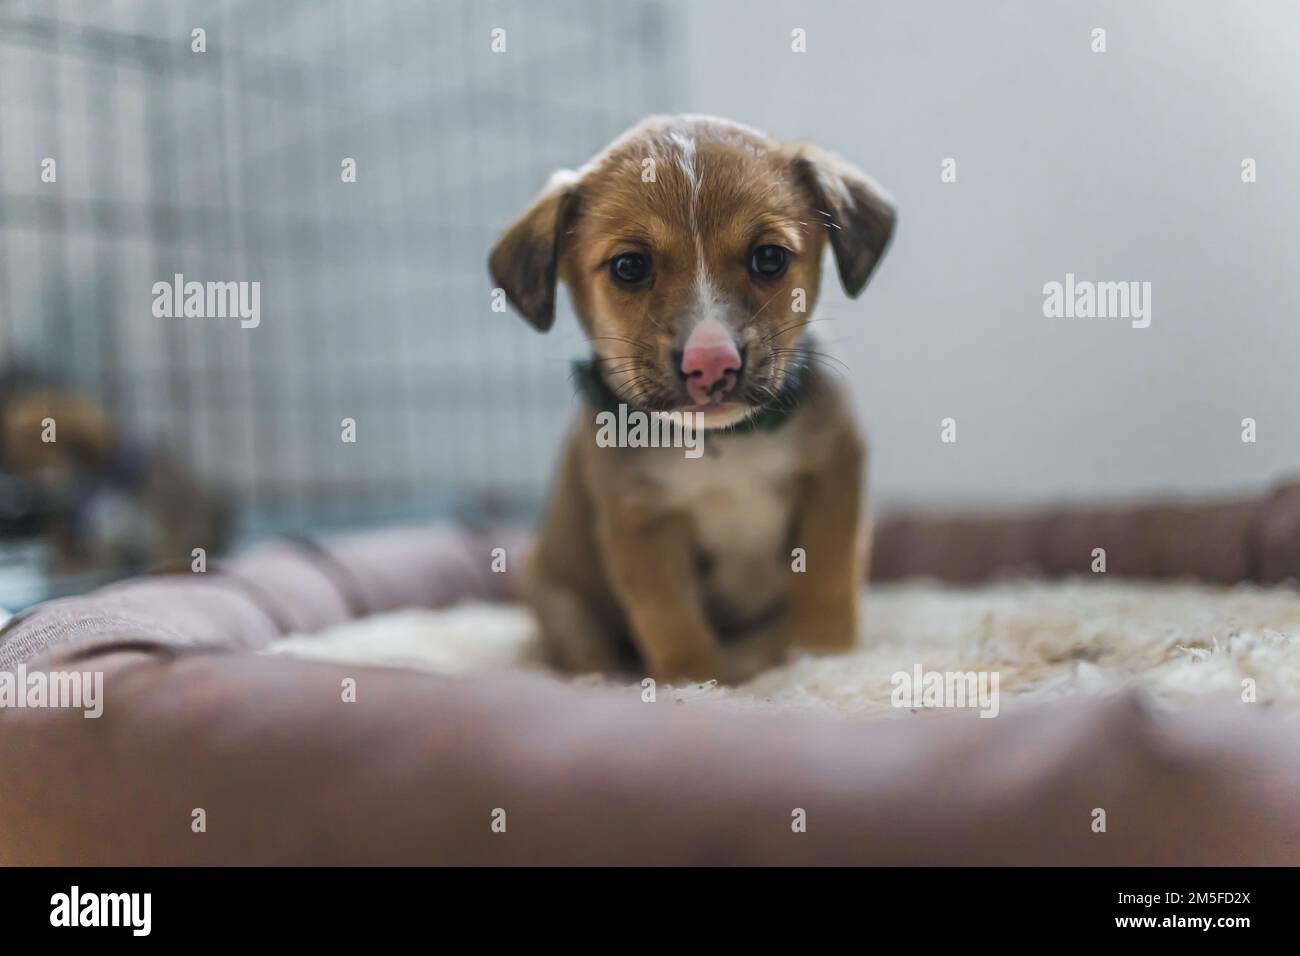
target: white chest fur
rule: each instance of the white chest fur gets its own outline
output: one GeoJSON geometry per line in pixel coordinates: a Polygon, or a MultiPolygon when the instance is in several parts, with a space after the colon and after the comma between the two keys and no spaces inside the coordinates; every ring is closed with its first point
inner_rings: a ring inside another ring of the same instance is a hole
{"type": "Polygon", "coordinates": [[[654,475],[670,508],[686,512],[693,523],[697,551],[704,557],[706,598],[709,605],[738,620],[752,620],[784,595],[789,580],[791,559],[786,549],[794,505],[794,482],[799,461],[793,442],[763,432],[719,439],[705,433],[703,458],[691,460],[680,456],[657,456],[654,475]]]}

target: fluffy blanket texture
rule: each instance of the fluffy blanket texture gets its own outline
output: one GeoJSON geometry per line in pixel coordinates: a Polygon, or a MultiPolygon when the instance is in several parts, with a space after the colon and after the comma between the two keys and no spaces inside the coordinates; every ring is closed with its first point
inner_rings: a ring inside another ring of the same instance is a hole
{"type": "MultiPolygon", "coordinates": [[[[1145,688],[1156,703],[1173,707],[1210,694],[1300,712],[1300,594],[1292,589],[1073,580],[1059,583],[1020,580],[961,590],[923,581],[871,588],[865,597],[862,632],[853,651],[834,656],[798,655],[733,689],[711,683],[655,690],[683,702],[791,709],[819,709],[877,716],[904,716],[929,709],[900,690],[918,673],[997,675],[1000,712],[1060,696],[1106,693],[1131,684],[1145,688]]],[[[354,621],[317,634],[288,636],[272,645],[267,652],[307,658],[413,668],[452,674],[489,669],[541,666],[533,621],[525,610],[511,606],[471,604],[440,611],[410,610],[354,621]]],[[[639,681],[628,691],[643,692],[639,681]]]]}

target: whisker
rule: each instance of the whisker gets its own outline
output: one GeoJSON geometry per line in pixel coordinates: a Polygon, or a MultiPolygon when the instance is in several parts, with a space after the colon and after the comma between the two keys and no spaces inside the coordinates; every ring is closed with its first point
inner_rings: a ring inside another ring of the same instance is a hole
{"type": "Polygon", "coordinates": [[[628,399],[627,394],[631,388],[635,387],[640,383],[648,383],[648,380],[643,376],[638,376],[619,388],[614,389],[615,397],[627,403],[628,399]]]}
{"type": "Polygon", "coordinates": [[[847,380],[845,373],[851,371],[845,363],[835,357],[809,350],[793,350],[799,358],[791,363],[797,367],[817,367],[833,372],[840,377],[847,380]]]}
{"type": "Polygon", "coordinates": [[[746,324],[749,324],[756,320],[759,314],[781,294],[780,292],[776,292],[750,317],[746,324]]]}
{"type": "Polygon", "coordinates": [[[645,362],[634,363],[615,369],[608,370],[608,374],[612,375],[625,374],[631,371],[643,369],[648,369],[649,367],[645,362]]]}
{"type": "Polygon", "coordinates": [[[619,336],[591,336],[592,341],[604,340],[606,339],[623,342],[648,352],[653,350],[652,346],[634,339],[631,339],[619,336]]]}

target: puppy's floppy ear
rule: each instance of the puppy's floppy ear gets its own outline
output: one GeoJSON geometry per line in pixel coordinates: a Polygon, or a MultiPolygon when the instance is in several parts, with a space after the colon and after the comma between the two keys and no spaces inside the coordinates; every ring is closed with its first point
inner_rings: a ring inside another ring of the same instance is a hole
{"type": "Polygon", "coordinates": [[[829,228],[831,241],[843,287],[850,297],[855,297],[861,292],[889,244],[896,220],[895,210],[891,199],[877,183],[853,166],[832,153],[812,144],[798,144],[793,147],[793,160],[798,175],[812,193],[817,205],[815,215],[829,228]]]}
{"type": "Polygon", "coordinates": [[[556,173],[527,211],[506,230],[493,249],[488,263],[493,280],[503,289],[512,305],[539,331],[545,332],[553,325],[558,261],[564,235],[571,226],[577,209],[577,174],[564,170],[556,173]]]}

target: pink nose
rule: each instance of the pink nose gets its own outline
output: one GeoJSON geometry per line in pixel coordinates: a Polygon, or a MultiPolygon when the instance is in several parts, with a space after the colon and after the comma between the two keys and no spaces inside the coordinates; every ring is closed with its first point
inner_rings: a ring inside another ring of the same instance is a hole
{"type": "Polygon", "coordinates": [[[730,333],[718,320],[706,320],[694,328],[685,345],[681,361],[681,369],[691,400],[698,404],[708,404],[719,401],[736,386],[742,367],[742,360],[730,333]]]}

